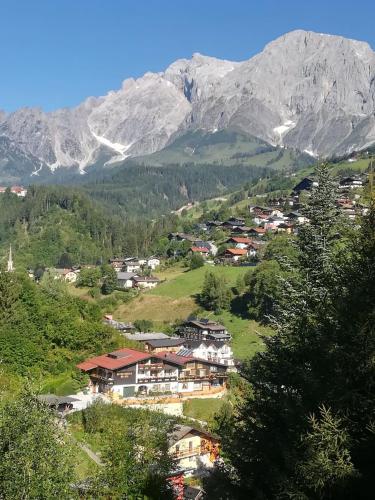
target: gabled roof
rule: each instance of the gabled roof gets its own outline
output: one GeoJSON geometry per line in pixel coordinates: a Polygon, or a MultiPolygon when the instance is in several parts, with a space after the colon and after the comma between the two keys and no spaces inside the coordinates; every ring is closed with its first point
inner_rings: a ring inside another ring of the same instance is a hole
{"type": "Polygon", "coordinates": [[[209,249],[206,247],[198,247],[193,246],[190,250],[195,253],[209,253],[209,249]]]}
{"type": "Polygon", "coordinates": [[[225,330],[225,326],[222,325],[216,322],[206,319],[197,320],[191,319],[193,320],[189,320],[186,322],[192,324],[195,326],[201,329],[215,331],[219,330],[220,331],[225,330]]]}
{"type": "Polygon", "coordinates": [[[116,370],[123,367],[131,365],[139,361],[144,360],[150,358],[150,354],[135,350],[126,348],[112,352],[111,353],[91,358],[77,365],[77,369],[78,368],[84,371],[89,371],[93,369],[98,367],[107,369],[112,370],[116,370]]]}
{"type": "Polygon", "coordinates": [[[226,250],[226,253],[228,253],[235,256],[242,256],[247,255],[247,251],[246,249],[230,248],[226,250]]]}
{"type": "Polygon", "coordinates": [[[267,231],[263,228],[252,228],[248,231],[255,232],[261,234],[265,233],[267,231]]]}
{"type": "Polygon", "coordinates": [[[169,446],[171,446],[187,435],[187,434],[192,433],[208,437],[216,440],[220,440],[216,436],[206,431],[200,430],[190,426],[182,425],[176,425],[173,430],[169,435],[168,440],[169,446]]]}
{"type": "Polygon", "coordinates": [[[117,275],[117,279],[120,280],[129,280],[134,277],[136,276],[136,274],[131,272],[118,272],[117,275]]]}
{"type": "Polygon", "coordinates": [[[252,240],[248,238],[244,237],[230,237],[228,241],[234,241],[235,243],[239,243],[248,244],[252,243],[252,240]]]}

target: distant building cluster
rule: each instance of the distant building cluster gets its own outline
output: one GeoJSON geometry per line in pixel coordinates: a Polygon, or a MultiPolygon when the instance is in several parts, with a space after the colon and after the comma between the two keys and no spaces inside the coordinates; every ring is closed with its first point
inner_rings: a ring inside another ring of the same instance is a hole
{"type": "Polygon", "coordinates": [[[10,192],[18,196],[19,197],[25,197],[27,193],[27,189],[21,186],[13,186],[9,188],[8,187],[0,186],[0,194],[4,194],[8,188],[9,190],[10,188],[10,192]]]}

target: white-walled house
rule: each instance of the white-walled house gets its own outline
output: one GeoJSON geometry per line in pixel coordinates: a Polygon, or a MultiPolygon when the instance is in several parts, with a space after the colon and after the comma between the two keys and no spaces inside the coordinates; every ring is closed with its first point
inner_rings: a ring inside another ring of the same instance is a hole
{"type": "Polygon", "coordinates": [[[135,273],[129,272],[125,272],[119,271],[121,272],[117,272],[117,278],[118,286],[122,288],[132,288],[134,283],[133,278],[137,276],[135,273]]]}
{"type": "Polygon", "coordinates": [[[160,281],[157,277],[151,276],[135,276],[132,278],[133,284],[133,286],[137,288],[148,289],[154,288],[158,285],[160,281]]]}
{"type": "Polygon", "coordinates": [[[179,470],[182,470],[185,476],[198,475],[196,476],[205,475],[213,467],[215,462],[219,456],[219,451],[220,443],[219,438],[207,432],[185,425],[177,425],[169,435],[168,440],[169,452],[175,460],[179,470]]]}
{"type": "Polygon", "coordinates": [[[150,257],[147,261],[147,265],[151,270],[155,270],[159,265],[160,267],[161,260],[155,257],[150,257]]]}
{"type": "Polygon", "coordinates": [[[69,283],[74,283],[78,280],[79,270],[68,269],[62,268],[56,268],[51,271],[56,273],[56,278],[59,278],[69,283]]]}
{"type": "Polygon", "coordinates": [[[183,356],[170,352],[150,353],[124,348],[116,351],[89,359],[77,365],[80,370],[88,374],[90,378],[89,390],[93,393],[106,393],[110,392],[120,397],[130,397],[136,395],[146,395],[150,393],[187,393],[201,391],[208,391],[212,388],[224,388],[226,383],[228,366],[210,361],[198,359],[191,356],[183,356]]]}
{"type": "Polygon", "coordinates": [[[183,348],[177,353],[181,355],[190,355],[200,359],[204,359],[209,361],[213,361],[233,368],[235,366],[232,349],[228,343],[224,341],[202,340],[185,339],[184,341],[183,348]]]}

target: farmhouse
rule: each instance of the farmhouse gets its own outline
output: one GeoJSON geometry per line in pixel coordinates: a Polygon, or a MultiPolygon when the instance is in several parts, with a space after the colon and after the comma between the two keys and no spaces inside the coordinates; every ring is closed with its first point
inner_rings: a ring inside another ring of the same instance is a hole
{"type": "Polygon", "coordinates": [[[203,256],[201,257],[207,258],[210,252],[208,248],[203,246],[197,247],[198,246],[194,246],[190,248],[189,253],[193,255],[193,254],[197,254],[203,256]]]}
{"type": "Polygon", "coordinates": [[[255,228],[251,228],[248,232],[249,236],[252,236],[261,238],[266,232],[267,231],[263,228],[259,227],[255,228]]]}
{"type": "Polygon", "coordinates": [[[160,259],[157,258],[153,256],[147,259],[147,265],[151,270],[155,270],[160,264],[161,263],[160,259]]]}
{"type": "Polygon", "coordinates": [[[176,461],[179,469],[183,470],[185,476],[196,475],[206,475],[214,465],[214,463],[219,456],[219,450],[220,442],[219,438],[206,431],[202,431],[192,427],[184,425],[177,425],[170,435],[168,440],[169,448],[169,452],[176,461]]]}
{"type": "Polygon", "coordinates": [[[224,258],[229,261],[233,262],[237,262],[240,260],[239,259],[248,257],[249,253],[247,249],[237,248],[229,248],[225,251],[224,258]]]}
{"type": "Polygon", "coordinates": [[[121,271],[123,268],[125,264],[125,259],[123,258],[114,258],[109,260],[110,265],[117,271],[121,271]]]}
{"type": "Polygon", "coordinates": [[[117,282],[119,287],[124,288],[132,288],[134,283],[133,278],[137,276],[135,273],[130,272],[126,272],[120,271],[121,272],[117,272],[117,282]]]}
{"type": "Polygon", "coordinates": [[[160,280],[156,277],[150,276],[134,276],[132,279],[134,287],[139,288],[147,289],[154,288],[157,286],[160,280]]]}
{"type": "Polygon", "coordinates": [[[136,394],[141,395],[146,395],[150,393],[187,393],[201,391],[208,391],[214,387],[225,387],[227,376],[227,367],[221,364],[195,358],[191,356],[183,356],[166,351],[155,354],[125,348],[116,351],[89,359],[77,365],[78,369],[88,374],[90,378],[89,390],[93,393],[106,393],[110,392],[121,397],[130,397],[136,394]]]}
{"type": "Polygon", "coordinates": [[[76,282],[78,277],[79,271],[78,271],[71,269],[67,269],[57,268],[52,270],[52,271],[56,273],[56,278],[59,278],[69,283],[73,283],[76,282]]]}
{"type": "Polygon", "coordinates": [[[228,243],[233,244],[235,248],[246,249],[252,242],[253,241],[249,238],[245,237],[230,237],[227,241],[228,243]]]}
{"type": "Polygon", "coordinates": [[[129,260],[125,259],[123,267],[126,272],[131,273],[136,273],[140,271],[142,267],[142,265],[140,261],[136,259],[129,260]]]}

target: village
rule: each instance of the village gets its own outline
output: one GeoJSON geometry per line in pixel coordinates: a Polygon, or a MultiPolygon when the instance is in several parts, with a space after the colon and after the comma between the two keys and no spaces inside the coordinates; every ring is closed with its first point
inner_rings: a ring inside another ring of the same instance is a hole
{"type": "MultiPolygon", "coordinates": [[[[172,246],[168,256],[152,255],[147,258],[135,257],[113,257],[108,261],[117,274],[117,285],[119,289],[135,289],[139,291],[155,288],[161,281],[151,273],[157,269],[177,259],[190,259],[195,255],[201,257],[204,263],[215,266],[254,266],[261,261],[268,242],[274,237],[280,234],[298,234],[298,228],[309,220],[303,213],[303,206],[311,190],[316,184],[312,177],[305,177],[295,185],[289,196],[277,197],[262,195],[258,197],[262,204],[248,203],[245,216],[234,215],[223,221],[217,220],[199,220],[189,233],[183,232],[168,233],[167,237],[172,246]]],[[[338,211],[345,219],[354,223],[357,216],[364,215],[368,212],[368,207],[361,202],[361,190],[368,181],[366,174],[340,177],[336,202],[338,211]]],[[[71,283],[78,283],[81,269],[95,267],[91,265],[68,268],[51,268],[50,270],[58,278],[71,283]]],[[[33,277],[33,270],[30,270],[30,277],[33,277]]]]}
{"type": "MultiPolygon", "coordinates": [[[[173,415],[183,417],[183,403],[192,399],[224,398],[230,388],[231,375],[241,371],[241,360],[235,358],[232,347],[233,336],[224,325],[210,318],[190,316],[166,333],[159,331],[139,331],[127,318],[115,319],[108,313],[103,316],[103,323],[115,329],[126,339],[133,343],[134,348],[127,347],[86,359],[77,364],[77,369],[88,378],[88,385],[82,393],[68,396],[42,395],[64,418],[71,413],[85,408],[98,398],[102,401],[132,408],[147,408],[173,415]]],[[[200,220],[190,233],[179,232],[167,234],[168,240],[176,244],[170,257],[152,255],[147,258],[131,257],[113,257],[107,262],[116,274],[117,290],[145,293],[156,288],[163,280],[155,275],[169,260],[190,259],[197,254],[202,260],[202,266],[216,268],[256,266],[260,262],[269,241],[281,234],[292,235],[297,234],[300,226],[309,222],[303,211],[303,204],[315,183],[314,179],[306,177],[295,186],[289,197],[262,198],[262,204],[248,203],[246,216],[234,215],[226,220],[200,220]],[[210,237],[216,235],[219,229],[221,241],[210,237]]],[[[199,485],[199,479],[208,475],[220,458],[220,437],[213,434],[206,429],[206,422],[199,421],[197,426],[192,425],[179,424],[169,436],[169,451],[177,461],[178,469],[170,478],[177,490],[182,490],[177,498],[201,498],[203,492],[199,485]]],[[[365,177],[353,176],[340,179],[336,205],[339,213],[348,221],[354,222],[357,215],[366,215],[367,207],[360,202],[360,193],[366,181],[365,177]]],[[[84,269],[95,269],[95,266],[81,266],[76,268],[55,268],[47,270],[58,280],[64,281],[72,286],[79,286],[80,274],[84,269]]],[[[13,270],[12,257],[10,252],[8,270],[13,270]]],[[[35,279],[34,273],[30,270],[30,278],[35,279]]]]}

